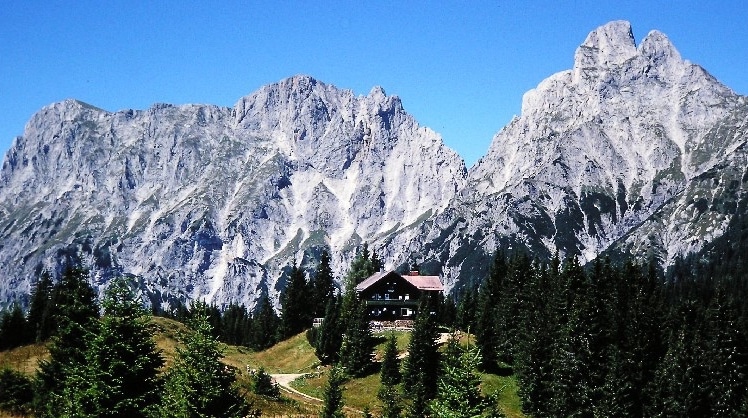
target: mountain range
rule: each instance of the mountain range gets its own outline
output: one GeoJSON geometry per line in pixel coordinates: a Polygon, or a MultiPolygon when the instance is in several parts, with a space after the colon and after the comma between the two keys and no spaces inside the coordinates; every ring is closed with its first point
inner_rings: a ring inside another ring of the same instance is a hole
{"type": "Polygon", "coordinates": [[[90,267],[94,284],[102,290],[113,276],[131,276],[151,303],[165,307],[174,302],[202,298],[222,306],[234,301],[251,306],[265,293],[277,302],[293,262],[310,271],[323,248],[331,251],[335,272],[342,277],[358,246],[367,242],[390,269],[418,263],[425,274],[441,274],[447,290],[480,280],[494,251],[528,251],[542,260],[558,252],[590,261],[601,254],[654,258],[664,267],[722,236],[746,195],[748,100],[724,86],[702,68],[683,59],[665,35],[652,30],[637,47],[629,23],[616,20],[592,31],[575,53],[573,68],[551,76],[523,96],[521,113],[495,135],[487,153],[470,170],[433,130],[422,126],[405,111],[399,98],[377,87],[362,97],[301,74],[272,84],[238,100],[234,107],[156,104],[149,109],[109,112],[72,99],[46,106],[33,116],[4,158],[0,178],[0,304],[24,301],[41,271],[57,272],[73,262],[90,267]]]}

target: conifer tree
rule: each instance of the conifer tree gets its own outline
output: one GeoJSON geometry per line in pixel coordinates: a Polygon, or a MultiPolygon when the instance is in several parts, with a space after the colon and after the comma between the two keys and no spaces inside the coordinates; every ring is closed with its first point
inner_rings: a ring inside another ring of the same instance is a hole
{"type": "Polygon", "coordinates": [[[51,308],[51,300],[53,288],[53,284],[50,276],[48,272],[44,271],[35,286],[31,294],[30,299],[29,311],[27,317],[28,325],[30,329],[31,337],[29,342],[40,342],[45,341],[51,336],[53,328],[53,324],[49,317],[49,311],[51,308]]]}
{"type": "Polygon", "coordinates": [[[57,325],[57,331],[49,347],[50,356],[48,360],[42,360],[36,377],[35,406],[37,417],[58,417],[61,413],[61,405],[70,400],[64,397],[65,386],[70,383],[69,378],[77,375],[84,369],[86,362],[86,353],[98,328],[99,309],[94,291],[88,281],[88,271],[80,268],[68,268],[54,289],[52,298],[55,302],[54,321],[57,325]]]}
{"type": "Polygon", "coordinates": [[[198,310],[189,321],[191,331],[181,337],[185,348],[177,347],[177,356],[173,365],[166,373],[162,401],[158,409],[158,417],[244,417],[249,411],[248,405],[233,386],[235,379],[234,372],[219,361],[223,356],[223,349],[213,334],[206,314],[198,310]]]}
{"type": "Polygon", "coordinates": [[[455,324],[458,329],[465,331],[476,328],[477,317],[476,319],[477,303],[476,301],[477,297],[475,289],[471,287],[467,287],[462,289],[459,300],[457,304],[455,324]]]}
{"type": "Polygon", "coordinates": [[[483,366],[485,370],[494,370],[499,359],[498,349],[501,344],[499,338],[504,337],[499,334],[499,322],[501,322],[499,307],[502,302],[502,286],[507,274],[507,268],[506,261],[502,252],[497,252],[494,257],[490,272],[486,280],[480,285],[478,297],[476,325],[474,329],[477,344],[482,354],[483,366]]]}
{"type": "Polygon", "coordinates": [[[367,372],[372,363],[372,356],[375,343],[372,336],[366,309],[366,302],[359,299],[358,295],[355,289],[356,285],[374,273],[367,244],[365,243],[358,252],[345,279],[346,286],[340,310],[340,327],[345,331],[340,351],[340,366],[351,375],[360,376],[367,372]]]}
{"type": "Polygon", "coordinates": [[[457,309],[453,296],[451,295],[445,295],[441,304],[440,305],[441,308],[439,312],[438,322],[443,326],[452,329],[456,327],[456,323],[457,309]]]}
{"type": "Polygon", "coordinates": [[[393,386],[400,383],[402,376],[400,370],[400,362],[398,358],[397,344],[397,340],[394,333],[390,333],[387,339],[380,372],[381,382],[384,385],[393,386]]]}
{"type": "Polygon", "coordinates": [[[438,393],[435,399],[429,403],[429,409],[433,418],[441,418],[475,417],[480,416],[487,407],[480,393],[480,377],[477,373],[477,368],[481,363],[480,354],[476,348],[460,348],[457,340],[453,334],[448,343],[447,354],[443,357],[442,370],[438,385],[438,393]]]}
{"type": "Polygon", "coordinates": [[[254,316],[252,321],[251,340],[251,348],[258,350],[263,350],[272,346],[277,340],[277,331],[280,324],[280,320],[273,309],[268,299],[267,294],[263,294],[260,299],[254,316]]]}
{"type": "Polygon", "coordinates": [[[159,399],[160,386],[158,376],[160,368],[164,362],[156,347],[148,327],[150,316],[142,307],[124,279],[115,279],[107,290],[103,304],[104,314],[99,327],[86,351],[86,364],[68,378],[71,383],[65,386],[63,393],[71,408],[70,412],[72,416],[109,417],[147,417],[154,409],[159,399]]]}
{"type": "Polygon", "coordinates": [[[315,347],[315,351],[322,364],[329,364],[336,363],[339,359],[341,345],[343,340],[342,336],[345,330],[343,327],[343,322],[340,317],[341,313],[341,309],[340,298],[334,296],[328,300],[324,318],[316,334],[315,347]]]}
{"type": "Polygon", "coordinates": [[[346,323],[346,327],[340,351],[340,365],[349,375],[356,376],[363,376],[371,368],[375,342],[371,332],[370,325],[366,310],[366,303],[354,295],[353,301],[353,305],[346,323]]]}
{"type": "Polygon", "coordinates": [[[412,401],[411,405],[408,411],[408,416],[413,417],[426,414],[428,402],[436,396],[440,357],[437,344],[439,336],[435,320],[435,315],[431,314],[428,302],[422,302],[416,317],[408,348],[409,354],[405,361],[403,374],[404,390],[412,401]]]}
{"type": "Polygon", "coordinates": [[[386,345],[380,372],[380,377],[381,385],[377,395],[383,405],[382,418],[398,418],[402,410],[401,399],[397,386],[400,382],[401,378],[397,348],[397,342],[394,333],[390,333],[386,345]]]}
{"type": "Polygon", "coordinates": [[[372,270],[372,274],[381,271],[383,264],[382,260],[381,260],[376,252],[377,251],[372,251],[370,261],[371,259],[372,270]]]}
{"type": "Polygon", "coordinates": [[[567,259],[562,273],[563,281],[566,285],[566,305],[569,311],[561,328],[561,332],[556,338],[554,346],[555,350],[551,363],[554,375],[552,389],[553,393],[551,405],[553,414],[557,416],[586,416],[591,415],[595,401],[595,391],[602,387],[595,387],[591,373],[591,368],[594,346],[591,334],[589,302],[590,294],[590,283],[584,271],[576,258],[567,259]]]}
{"type": "Polygon", "coordinates": [[[0,370],[0,411],[4,411],[14,415],[27,416],[32,412],[33,390],[33,384],[31,379],[24,374],[4,366],[0,370]]]}
{"type": "Polygon", "coordinates": [[[343,390],[342,386],[344,382],[344,372],[334,365],[330,370],[327,384],[324,393],[324,406],[320,418],[345,418],[343,411],[343,390]]]}
{"type": "Polygon", "coordinates": [[[523,410],[533,415],[540,416],[547,415],[547,407],[552,399],[550,389],[552,382],[552,375],[551,362],[557,326],[553,320],[554,309],[550,302],[550,294],[561,290],[552,287],[551,283],[556,283],[554,271],[546,266],[534,268],[531,281],[528,285],[529,290],[522,327],[525,331],[518,343],[519,348],[515,368],[519,385],[519,390],[523,403],[523,410]]]}
{"type": "Polygon", "coordinates": [[[368,249],[368,244],[364,243],[357,253],[354,259],[351,263],[350,269],[346,277],[345,282],[346,292],[352,289],[361,282],[376,272],[375,268],[370,257],[370,253],[368,249]]]}
{"type": "Polygon", "coordinates": [[[313,296],[307,283],[303,273],[294,262],[291,271],[288,284],[281,298],[281,338],[284,339],[297,334],[312,325],[313,311],[312,298],[313,296]]]}
{"type": "Polygon", "coordinates": [[[728,296],[724,288],[719,287],[712,299],[705,318],[707,327],[705,349],[705,358],[709,382],[708,386],[710,394],[712,416],[730,416],[740,409],[741,404],[748,390],[748,343],[746,335],[741,331],[739,324],[739,316],[733,302],[728,296]]]}
{"type": "Polygon", "coordinates": [[[250,341],[249,337],[251,326],[251,320],[245,306],[231,303],[221,315],[221,341],[228,344],[235,345],[249,345],[250,341]]]}
{"type": "Polygon", "coordinates": [[[429,417],[429,402],[436,395],[426,388],[422,380],[418,380],[413,386],[408,387],[405,391],[410,401],[405,411],[404,416],[408,418],[424,418],[429,417]]]}
{"type": "Polygon", "coordinates": [[[263,396],[269,397],[273,399],[280,399],[280,389],[277,383],[274,383],[270,374],[269,374],[261,367],[253,376],[252,388],[254,393],[263,396]]]}
{"type": "Polygon", "coordinates": [[[330,299],[335,296],[335,287],[333,274],[331,266],[331,259],[327,250],[323,250],[317,268],[313,286],[314,313],[316,317],[321,317],[325,315],[327,304],[330,299]]]}
{"type": "Polygon", "coordinates": [[[628,358],[627,354],[618,350],[614,350],[611,354],[609,371],[602,389],[603,394],[602,398],[595,406],[594,415],[607,417],[618,416],[629,416],[633,417],[642,416],[642,405],[638,404],[639,400],[637,394],[637,389],[634,384],[632,371],[636,369],[636,365],[628,358]]]}
{"type": "Polygon", "coordinates": [[[17,347],[27,343],[29,339],[31,339],[28,326],[22,310],[18,304],[14,304],[12,309],[8,312],[4,312],[0,320],[0,350],[5,350],[17,347]]]}
{"type": "Polygon", "coordinates": [[[657,371],[655,382],[656,391],[655,398],[657,408],[652,415],[669,416],[710,416],[709,399],[705,384],[708,380],[708,373],[704,356],[705,344],[703,325],[702,321],[703,315],[698,304],[690,300],[681,303],[677,309],[675,318],[678,322],[670,334],[667,352],[657,371]]]}

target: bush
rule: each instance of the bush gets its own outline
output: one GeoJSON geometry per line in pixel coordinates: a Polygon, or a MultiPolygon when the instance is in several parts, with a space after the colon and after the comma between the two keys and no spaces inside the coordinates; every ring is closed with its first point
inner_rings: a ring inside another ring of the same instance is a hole
{"type": "Polygon", "coordinates": [[[275,399],[280,398],[280,390],[277,384],[272,381],[272,377],[261,367],[252,377],[252,382],[253,390],[255,394],[275,399]]]}
{"type": "Polygon", "coordinates": [[[29,414],[32,408],[33,392],[32,382],[30,378],[19,372],[6,368],[0,370],[0,409],[15,414],[29,414]]]}

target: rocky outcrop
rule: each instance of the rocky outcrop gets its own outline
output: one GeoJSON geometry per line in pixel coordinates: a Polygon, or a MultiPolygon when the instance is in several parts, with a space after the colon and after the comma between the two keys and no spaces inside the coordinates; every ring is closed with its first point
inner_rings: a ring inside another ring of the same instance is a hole
{"type": "Polygon", "coordinates": [[[282,271],[294,261],[310,265],[323,246],[332,249],[336,270],[341,273],[355,246],[404,229],[442,210],[464,183],[466,174],[463,161],[432,131],[421,126],[403,110],[400,100],[375,87],[369,95],[361,97],[306,76],[296,76],[266,87],[239,100],[233,108],[197,105],[174,106],[158,104],[145,111],[129,110],[111,113],[71,99],[45,108],[35,115],[7,154],[0,175],[0,262],[5,266],[1,300],[8,301],[28,291],[30,283],[42,269],[57,271],[66,263],[79,261],[92,268],[98,286],[103,287],[114,274],[136,276],[143,290],[155,304],[200,298],[220,304],[235,302],[251,305],[262,292],[274,297],[284,285],[282,271]]]}
{"type": "Polygon", "coordinates": [[[722,234],[737,201],[746,192],[746,122],[748,118],[747,98],[736,95],[699,66],[683,60],[665,35],[653,30],[636,47],[629,22],[616,21],[592,31],[576,52],[573,68],[551,76],[523,96],[522,112],[495,136],[487,153],[469,172],[468,183],[452,204],[431,222],[422,225],[420,240],[426,245],[413,250],[412,256],[428,264],[445,266],[448,286],[459,280],[478,280],[485,272],[486,256],[497,249],[525,249],[542,259],[557,252],[577,255],[588,261],[607,249],[648,257],[656,257],[666,266],[679,255],[700,249],[700,244],[722,234]]]}

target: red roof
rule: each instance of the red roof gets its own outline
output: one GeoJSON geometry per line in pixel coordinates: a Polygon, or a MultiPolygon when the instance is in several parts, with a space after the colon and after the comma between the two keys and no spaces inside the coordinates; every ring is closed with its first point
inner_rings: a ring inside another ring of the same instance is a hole
{"type": "Polygon", "coordinates": [[[407,275],[409,276],[401,276],[406,280],[412,284],[420,290],[424,290],[443,291],[444,289],[439,277],[440,276],[413,276],[407,275]]]}
{"type": "Polygon", "coordinates": [[[439,276],[404,275],[402,275],[394,271],[386,271],[384,272],[379,272],[374,274],[356,286],[356,291],[360,292],[371,286],[386,276],[394,274],[407,281],[420,290],[431,291],[443,291],[443,286],[440,280],[439,276]]]}

